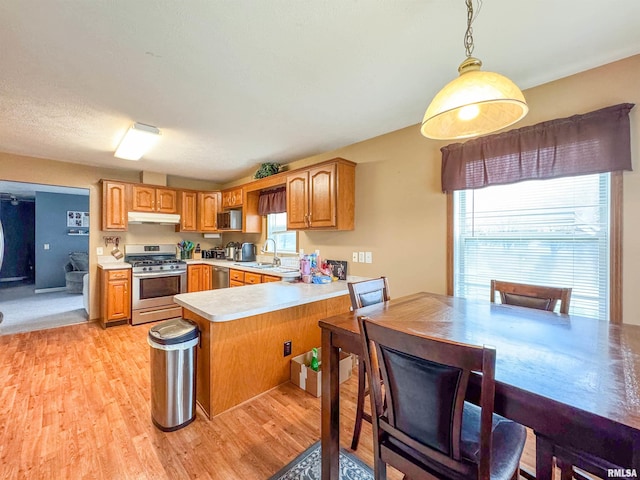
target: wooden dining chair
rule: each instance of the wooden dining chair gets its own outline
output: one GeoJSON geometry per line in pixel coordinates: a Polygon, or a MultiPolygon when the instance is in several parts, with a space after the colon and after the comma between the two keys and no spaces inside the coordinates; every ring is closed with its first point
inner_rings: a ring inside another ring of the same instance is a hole
{"type": "Polygon", "coordinates": [[[560,313],[564,314],[568,314],[570,303],[572,289],[533,285],[501,281],[497,280],[491,280],[490,287],[490,302],[495,303],[496,292],[500,293],[501,303],[506,304],[550,311],[554,311],[559,300],[560,302],[560,313]]]}
{"type": "MultiPolygon", "coordinates": [[[[351,305],[353,310],[390,300],[389,288],[387,278],[383,276],[382,277],[358,282],[349,282],[348,285],[351,301],[351,305]]],[[[358,362],[358,389],[356,415],[351,446],[352,451],[357,449],[363,420],[371,423],[371,416],[364,411],[365,398],[369,392],[366,385],[366,374],[365,363],[361,357],[358,362]]]]}
{"type": "Polygon", "coordinates": [[[437,338],[402,332],[360,316],[358,318],[371,391],[372,417],[374,444],[374,468],[376,480],[386,480],[386,468],[389,464],[413,480],[426,479],[449,479],[508,480],[517,478],[519,464],[526,438],[526,432],[523,426],[494,413],[495,371],[496,352],[493,347],[468,345],[437,338]],[[481,383],[480,407],[464,401],[468,383],[472,373],[479,374],[481,383]]]}
{"type": "MultiPolygon", "coordinates": [[[[571,288],[560,288],[491,280],[490,291],[490,301],[495,303],[496,291],[500,293],[501,303],[550,311],[554,311],[559,300],[560,302],[560,313],[568,315],[572,290],[571,288]]],[[[561,480],[569,480],[575,477],[581,480],[587,479],[578,472],[574,471],[573,464],[579,461],[579,465],[595,474],[599,474],[604,471],[599,463],[595,462],[589,463],[587,456],[581,455],[577,452],[571,452],[557,445],[555,450],[556,463],[561,472],[561,480]]],[[[534,475],[522,467],[520,474],[530,480],[535,479],[534,475]]]]}

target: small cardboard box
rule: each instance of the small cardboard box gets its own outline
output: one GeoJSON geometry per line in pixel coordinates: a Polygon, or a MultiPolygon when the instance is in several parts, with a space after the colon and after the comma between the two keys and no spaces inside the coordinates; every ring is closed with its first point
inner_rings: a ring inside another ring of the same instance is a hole
{"type": "MultiPolygon", "coordinates": [[[[312,356],[312,352],[310,351],[292,358],[290,363],[291,367],[291,382],[316,397],[320,397],[322,392],[322,371],[313,371],[309,366],[312,356]]],[[[339,380],[341,384],[348,379],[352,373],[353,363],[351,354],[340,352],[339,371],[339,380]]],[[[318,359],[321,363],[321,348],[318,348],[318,359]]]]}

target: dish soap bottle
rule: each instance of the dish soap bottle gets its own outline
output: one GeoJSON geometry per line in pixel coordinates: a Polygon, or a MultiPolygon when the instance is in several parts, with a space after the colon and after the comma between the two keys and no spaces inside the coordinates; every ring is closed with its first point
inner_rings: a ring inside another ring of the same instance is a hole
{"type": "Polygon", "coordinates": [[[317,348],[313,348],[312,351],[312,357],[310,363],[310,369],[317,372],[319,369],[318,352],[317,348]]]}

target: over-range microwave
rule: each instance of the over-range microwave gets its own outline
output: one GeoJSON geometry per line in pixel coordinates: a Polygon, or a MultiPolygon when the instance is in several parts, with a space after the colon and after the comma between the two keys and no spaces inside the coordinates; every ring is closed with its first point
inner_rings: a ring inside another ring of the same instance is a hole
{"type": "Polygon", "coordinates": [[[217,214],[217,226],[219,230],[242,230],[242,210],[231,210],[223,212],[217,214]]]}

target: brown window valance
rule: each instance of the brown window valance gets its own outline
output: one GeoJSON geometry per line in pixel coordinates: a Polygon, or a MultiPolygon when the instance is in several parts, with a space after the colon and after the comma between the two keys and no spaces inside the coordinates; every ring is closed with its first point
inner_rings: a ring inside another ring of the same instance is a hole
{"type": "Polygon", "coordinates": [[[261,191],[259,196],[258,207],[258,214],[264,216],[269,214],[286,212],[286,187],[279,187],[273,189],[261,191]]]}
{"type": "Polygon", "coordinates": [[[634,104],[624,103],[584,114],[548,121],[498,134],[482,137],[463,143],[452,144],[442,148],[442,192],[469,189],[475,189],[492,185],[513,183],[526,180],[539,179],[627,170],[631,170],[630,130],[629,113],[634,104]]]}

